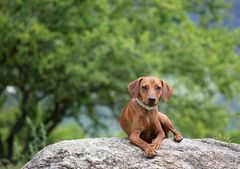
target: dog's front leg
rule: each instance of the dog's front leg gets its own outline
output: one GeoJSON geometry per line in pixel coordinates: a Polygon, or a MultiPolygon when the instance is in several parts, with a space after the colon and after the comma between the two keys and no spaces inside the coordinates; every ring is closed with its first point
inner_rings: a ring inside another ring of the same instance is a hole
{"type": "Polygon", "coordinates": [[[147,155],[149,157],[153,157],[156,153],[156,151],[146,142],[140,138],[141,131],[139,130],[135,130],[134,132],[133,130],[130,136],[130,138],[129,138],[131,143],[136,145],[143,149],[147,155]]]}
{"type": "Polygon", "coordinates": [[[160,147],[164,138],[165,138],[165,134],[163,130],[161,128],[158,132],[157,137],[154,139],[153,140],[151,144],[150,143],[151,147],[155,150],[158,150],[160,147]]]}
{"type": "Polygon", "coordinates": [[[174,141],[179,142],[183,140],[183,138],[180,132],[179,132],[174,128],[172,123],[169,119],[165,114],[159,112],[159,120],[161,124],[162,126],[163,124],[164,130],[167,134],[170,130],[174,135],[174,141]]]}

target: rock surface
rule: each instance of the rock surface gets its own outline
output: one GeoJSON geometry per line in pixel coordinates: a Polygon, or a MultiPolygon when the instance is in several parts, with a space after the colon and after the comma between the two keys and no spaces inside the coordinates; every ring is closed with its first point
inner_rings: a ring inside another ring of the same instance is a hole
{"type": "Polygon", "coordinates": [[[240,145],[221,142],[211,139],[185,139],[180,143],[176,143],[170,139],[165,139],[161,148],[155,157],[150,159],[146,157],[144,152],[139,148],[129,143],[128,139],[110,138],[96,138],[94,139],[70,140],[57,143],[46,147],[35,155],[23,168],[24,169],[67,169],[87,169],[94,168],[109,169],[107,168],[122,169],[128,168],[135,169],[146,168],[153,169],[240,169],[240,145]]]}

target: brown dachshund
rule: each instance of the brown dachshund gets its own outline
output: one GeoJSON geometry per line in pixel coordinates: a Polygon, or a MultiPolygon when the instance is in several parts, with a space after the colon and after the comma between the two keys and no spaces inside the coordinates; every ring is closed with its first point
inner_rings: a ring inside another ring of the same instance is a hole
{"type": "Polygon", "coordinates": [[[164,81],[156,77],[141,77],[136,80],[128,84],[128,88],[130,95],[131,93],[132,98],[129,102],[125,107],[121,115],[120,120],[120,124],[122,128],[128,135],[131,143],[136,145],[143,149],[149,157],[155,156],[157,148],[158,150],[162,142],[165,137],[168,137],[168,132],[171,131],[174,135],[174,141],[179,142],[184,138],[181,135],[173,126],[171,122],[167,116],[158,111],[157,105],[161,97],[163,98],[163,101],[167,102],[173,93],[173,88],[164,81]]]}

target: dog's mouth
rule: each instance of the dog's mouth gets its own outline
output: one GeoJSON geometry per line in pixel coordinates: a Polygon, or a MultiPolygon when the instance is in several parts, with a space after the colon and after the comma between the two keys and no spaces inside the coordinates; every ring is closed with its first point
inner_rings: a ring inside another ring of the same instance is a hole
{"type": "Polygon", "coordinates": [[[153,107],[157,105],[158,104],[153,103],[149,103],[151,104],[148,104],[148,106],[153,107]]]}
{"type": "Polygon", "coordinates": [[[144,104],[150,107],[153,107],[157,105],[155,102],[147,102],[149,103],[143,102],[144,104]]]}

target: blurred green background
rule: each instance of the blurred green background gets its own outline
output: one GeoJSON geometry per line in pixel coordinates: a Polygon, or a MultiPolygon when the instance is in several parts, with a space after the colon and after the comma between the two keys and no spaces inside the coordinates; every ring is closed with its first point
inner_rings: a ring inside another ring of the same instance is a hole
{"type": "Polygon", "coordinates": [[[125,136],[119,126],[118,120],[121,110],[130,98],[127,89],[127,84],[140,76],[155,75],[167,81],[174,89],[174,94],[168,103],[160,103],[159,109],[170,117],[175,126],[182,132],[184,137],[195,138],[201,138],[208,137],[230,142],[240,143],[240,94],[240,29],[231,12],[234,6],[234,1],[214,0],[116,0],[24,0],[2,0],[0,4],[0,167],[12,168],[16,164],[21,166],[38,151],[47,145],[61,140],[94,137],[125,136]]]}

